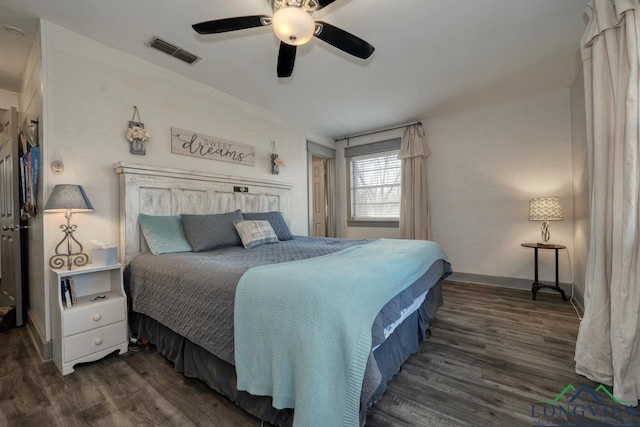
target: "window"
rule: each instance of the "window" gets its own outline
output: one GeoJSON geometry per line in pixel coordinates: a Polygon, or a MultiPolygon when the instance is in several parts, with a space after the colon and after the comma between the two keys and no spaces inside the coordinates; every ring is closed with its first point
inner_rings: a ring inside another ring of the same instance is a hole
{"type": "Polygon", "coordinates": [[[402,167],[401,162],[397,157],[398,150],[394,150],[351,157],[349,162],[350,196],[350,225],[367,225],[396,226],[400,216],[401,182],[402,167]],[[362,224],[356,224],[359,220],[362,224]]]}

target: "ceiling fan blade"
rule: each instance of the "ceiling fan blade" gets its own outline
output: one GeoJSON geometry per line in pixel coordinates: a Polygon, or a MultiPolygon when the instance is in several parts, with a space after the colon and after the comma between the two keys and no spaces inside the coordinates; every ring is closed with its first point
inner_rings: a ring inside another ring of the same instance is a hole
{"type": "Polygon", "coordinates": [[[316,0],[316,1],[320,7],[321,8],[323,8],[333,3],[336,0],[316,0]]]}
{"type": "Polygon", "coordinates": [[[375,49],[372,45],[361,39],[341,29],[321,21],[317,21],[316,24],[319,25],[319,31],[316,32],[315,36],[341,50],[347,53],[362,59],[367,59],[372,55],[375,49]]]}
{"type": "Polygon", "coordinates": [[[250,16],[229,18],[204,22],[192,25],[193,29],[200,34],[214,34],[227,32],[246,29],[268,25],[271,23],[271,17],[264,15],[256,15],[250,16]]]}
{"type": "Polygon", "coordinates": [[[294,68],[297,50],[297,46],[291,45],[281,42],[279,53],[277,68],[278,78],[286,78],[291,76],[294,68]]]}

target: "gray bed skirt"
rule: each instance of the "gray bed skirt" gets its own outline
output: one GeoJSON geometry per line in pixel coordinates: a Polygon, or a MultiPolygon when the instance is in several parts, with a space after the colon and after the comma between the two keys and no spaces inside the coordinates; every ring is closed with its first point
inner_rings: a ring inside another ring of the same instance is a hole
{"type": "MultiPolygon", "coordinates": [[[[251,414],[262,420],[281,427],[290,427],[293,423],[293,409],[278,410],[272,407],[270,397],[256,396],[236,389],[236,367],[219,358],[155,320],[145,315],[130,311],[129,318],[132,333],[139,338],[145,338],[155,345],[161,354],[174,363],[176,370],[191,378],[197,378],[205,382],[212,389],[225,396],[251,414]]],[[[374,352],[375,357],[382,377],[382,382],[367,402],[361,402],[360,411],[360,421],[363,426],[366,421],[368,409],[381,398],[387,387],[388,383],[398,372],[411,355],[418,351],[419,343],[428,339],[427,329],[435,318],[436,312],[442,304],[442,282],[438,283],[432,287],[420,308],[406,319],[374,352]]]]}

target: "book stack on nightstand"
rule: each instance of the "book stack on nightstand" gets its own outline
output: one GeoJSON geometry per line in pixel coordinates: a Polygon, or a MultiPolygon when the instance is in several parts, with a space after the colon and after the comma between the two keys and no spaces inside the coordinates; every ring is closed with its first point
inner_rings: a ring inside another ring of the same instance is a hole
{"type": "Polygon", "coordinates": [[[52,270],[52,289],[51,293],[52,311],[52,330],[54,363],[63,375],[73,373],[75,364],[97,360],[117,350],[122,354],[127,351],[128,341],[126,292],[124,292],[121,263],[107,266],[97,266],[89,265],[81,267],[75,267],[71,270],[52,270]]]}

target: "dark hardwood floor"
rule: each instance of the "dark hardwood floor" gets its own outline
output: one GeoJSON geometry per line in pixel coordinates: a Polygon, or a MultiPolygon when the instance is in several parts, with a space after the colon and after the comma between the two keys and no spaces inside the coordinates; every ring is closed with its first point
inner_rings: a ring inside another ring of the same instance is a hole
{"type": "MultiPolygon", "coordinates": [[[[574,373],[574,349],[578,328],[578,319],[571,305],[563,302],[558,294],[539,294],[538,301],[532,301],[530,292],[449,282],[444,285],[445,303],[431,328],[432,336],[408,362],[390,385],[389,390],[371,412],[366,426],[495,426],[522,426],[543,425],[542,404],[535,404],[537,400],[552,399],[569,384],[579,388],[586,384],[594,390],[598,385],[574,373]]],[[[186,378],[173,370],[172,365],[156,352],[146,351],[111,357],[77,368],[75,373],[62,378],[52,363],[41,363],[24,327],[0,334],[0,425],[38,426],[43,425],[75,425],[109,426],[160,425],[258,426],[262,423],[245,413],[235,405],[211,390],[200,381],[186,378]]],[[[563,415],[563,424],[576,421],[563,415]]]]}

